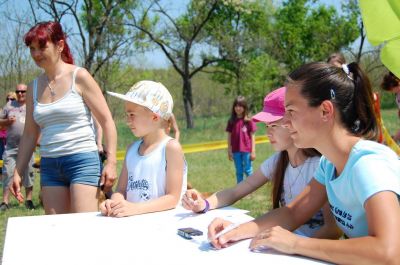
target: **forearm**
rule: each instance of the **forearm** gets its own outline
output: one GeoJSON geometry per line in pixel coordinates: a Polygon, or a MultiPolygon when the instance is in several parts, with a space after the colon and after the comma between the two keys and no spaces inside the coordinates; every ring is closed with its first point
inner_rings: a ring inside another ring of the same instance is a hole
{"type": "Polygon", "coordinates": [[[287,207],[282,207],[270,211],[259,217],[254,220],[258,227],[259,231],[260,232],[266,229],[271,228],[275,226],[281,226],[281,227],[290,231],[293,231],[303,224],[304,222],[300,221],[296,221],[296,217],[292,214],[292,210],[287,207]]]}
{"type": "Polygon", "coordinates": [[[215,193],[207,199],[209,201],[210,205],[210,209],[220,208],[223,207],[231,205],[241,198],[235,194],[235,192],[233,188],[229,188],[215,193]]]}
{"type": "Polygon", "coordinates": [[[175,196],[171,194],[167,194],[165,195],[160,197],[156,199],[144,202],[138,203],[133,203],[134,206],[132,210],[133,210],[132,215],[144,214],[145,213],[156,212],[168,210],[172,209],[176,207],[179,201],[179,197],[175,196]]]}
{"type": "Polygon", "coordinates": [[[105,144],[107,148],[107,163],[116,163],[116,153],[117,135],[116,128],[114,123],[111,119],[106,121],[103,125],[103,131],[105,140],[105,144]]]}
{"type": "Polygon", "coordinates": [[[385,259],[385,254],[389,249],[382,246],[377,238],[367,236],[369,237],[365,237],[343,240],[316,239],[310,238],[298,237],[293,250],[294,254],[298,254],[324,260],[330,262],[340,264],[391,264],[391,262],[385,259]]]}

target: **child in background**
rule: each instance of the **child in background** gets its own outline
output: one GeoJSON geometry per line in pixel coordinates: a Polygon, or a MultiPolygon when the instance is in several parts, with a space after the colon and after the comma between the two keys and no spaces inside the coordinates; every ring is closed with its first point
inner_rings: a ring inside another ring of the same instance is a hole
{"type": "MultiPolygon", "coordinates": [[[[7,128],[5,125],[4,127],[0,126],[0,160],[2,160],[2,157],[5,150],[7,134],[7,128]]],[[[12,101],[16,100],[16,93],[14,92],[8,92],[6,98],[6,104],[12,101]]],[[[0,167],[0,174],[2,174],[2,167],[0,167]]],[[[0,108],[0,113],[2,110],[2,108],[0,108]]]]}
{"type": "MultiPolygon", "coordinates": [[[[277,152],[262,163],[259,169],[249,177],[235,186],[218,192],[204,200],[199,192],[193,189],[187,190],[182,199],[182,204],[184,208],[199,213],[204,213],[209,210],[230,205],[242,198],[253,192],[268,182],[273,182],[272,194],[273,208],[278,208],[290,204],[296,197],[310,182],[319,163],[320,155],[315,149],[300,149],[295,146],[293,141],[290,137],[288,129],[282,126],[285,109],[284,104],[285,86],[270,93],[265,97],[263,111],[253,116],[253,121],[265,123],[268,137],[272,146],[277,152]]],[[[324,238],[339,238],[340,232],[336,226],[328,204],[325,204],[322,211],[318,211],[314,216],[296,230],[294,233],[309,237],[324,238]]]]}
{"type": "Polygon", "coordinates": [[[236,172],[237,183],[240,183],[243,179],[243,174],[250,176],[253,172],[251,161],[255,159],[255,139],[254,134],[257,128],[254,122],[248,117],[248,108],[246,100],[243,96],[238,96],[234,101],[231,112],[231,116],[227,124],[226,131],[228,134],[228,157],[230,161],[234,161],[236,172]]]}
{"type": "Polygon", "coordinates": [[[182,149],[178,141],[165,134],[166,124],[172,113],[173,100],[168,90],[160,83],[149,81],[139,81],[125,95],[109,92],[107,93],[125,101],[125,109],[127,117],[127,123],[133,134],[140,139],[128,146],[122,170],[120,175],[116,192],[112,194],[111,198],[101,203],[100,208],[103,215],[117,217],[131,216],[151,212],[162,211],[175,208],[186,188],[186,165],[182,149]]]}
{"type": "Polygon", "coordinates": [[[344,55],[341,53],[338,52],[330,54],[327,60],[327,63],[334,65],[338,67],[340,67],[344,64],[346,64],[346,61],[344,55]]]}
{"type": "MultiPolygon", "coordinates": [[[[391,72],[389,72],[389,73],[385,75],[383,79],[381,84],[381,88],[384,90],[395,94],[395,98],[398,108],[399,108],[398,113],[399,119],[400,117],[400,79],[397,77],[391,72]]],[[[395,135],[394,134],[393,138],[396,142],[400,142],[400,128],[395,135]]]]}

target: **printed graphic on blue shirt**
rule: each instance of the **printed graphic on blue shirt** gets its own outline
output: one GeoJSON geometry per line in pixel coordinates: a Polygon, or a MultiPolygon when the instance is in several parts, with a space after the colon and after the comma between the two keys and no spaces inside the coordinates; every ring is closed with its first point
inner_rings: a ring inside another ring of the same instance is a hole
{"type": "Polygon", "coordinates": [[[126,191],[128,192],[132,192],[138,196],[142,201],[147,201],[151,199],[150,188],[150,184],[148,180],[144,178],[142,179],[135,179],[132,175],[128,175],[128,182],[126,191]]]}
{"type": "Polygon", "coordinates": [[[352,214],[330,204],[330,208],[332,213],[335,218],[337,223],[342,226],[350,230],[353,230],[354,228],[354,227],[351,221],[352,221],[352,214]]]}

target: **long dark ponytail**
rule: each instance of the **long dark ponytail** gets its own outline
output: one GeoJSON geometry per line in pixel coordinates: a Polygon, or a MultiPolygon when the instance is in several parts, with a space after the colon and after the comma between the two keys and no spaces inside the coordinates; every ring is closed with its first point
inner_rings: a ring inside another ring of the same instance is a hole
{"type": "MultiPolygon", "coordinates": [[[[289,164],[289,157],[288,152],[284,149],[279,155],[272,178],[273,187],[272,194],[272,201],[273,209],[279,208],[281,205],[280,206],[280,201],[282,194],[283,191],[284,177],[286,169],[289,164]]],[[[316,149],[312,148],[307,148],[305,149],[300,149],[300,150],[307,158],[321,155],[316,149]]]]}
{"type": "Polygon", "coordinates": [[[375,113],[373,109],[373,95],[370,82],[368,78],[360,68],[357,63],[351,63],[342,67],[337,67],[326,63],[314,62],[302,66],[290,73],[287,80],[289,87],[291,83],[299,84],[301,88],[301,93],[308,101],[309,106],[313,107],[317,107],[325,100],[331,100],[340,114],[341,121],[347,130],[354,135],[372,140],[376,140],[378,136],[378,125],[375,113]]]}

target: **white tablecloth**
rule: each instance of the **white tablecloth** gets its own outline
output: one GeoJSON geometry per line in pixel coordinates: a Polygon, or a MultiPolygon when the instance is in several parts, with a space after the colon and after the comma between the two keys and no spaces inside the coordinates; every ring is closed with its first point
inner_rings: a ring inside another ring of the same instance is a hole
{"type": "Polygon", "coordinates": [[[244,261],[248,264],[319,264],[323,262],[299,256],[284,255],[271,250],[264,253],[255,253],[248,250],[249,240],[242,241],[222,250],[213,250],[207,241],[207,226],[216,217],[221,217],[236,222],[244,222],[252,219],[245,211],[230,207],[211,211],[205,214],[194,214],[179,207],[173,210],[124,218],[117,218],[105,217],[96,212],[90,213],[21,217],[9,218],[7,227],[2,264],[7,265],[39,264],[43,265],[64,264],[106,265],[116,264],[120,265],[129,264],[155,264],[170,265],[183,264],[188,265],[202,264],[237,264],[244,261]],[[177,235],[177,228],[192,227],[203,231],[203,236],[195,237],[190,241],[177,235]]]}

